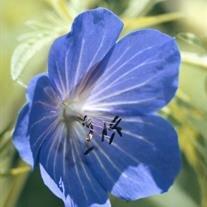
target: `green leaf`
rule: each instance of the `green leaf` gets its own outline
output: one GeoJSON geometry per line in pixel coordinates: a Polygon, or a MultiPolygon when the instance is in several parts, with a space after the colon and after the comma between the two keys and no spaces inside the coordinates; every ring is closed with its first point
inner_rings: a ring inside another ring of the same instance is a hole
{"type": "Polygon", "coordinates": [[[61,17],[67,21],[68,20],[72,20],[74,17],[74,10],[67,5],[66,0],[45,0],[48,4],[52,6],[53,8],[57,13],[61,17]]]}
{"type": "MultiPolygon", "coordinates": [[[[105,1],[89,0],[79,1],[81,0],[71,0],[69,1],[68,2],[67,9],[69,12],[71,16],[72,17],[74,18],[82,12],[89,9],[100,6],[101,7],[108,7],[107,3],[105,1]]],[[[67,1],[65,0],[52,0],[53,1],[67,1]]],[[[50,2],[51,0],[50,0],[45,0],[50,2]]]]}
{"type": "Polygon", "coordinates": [[[187,32],[189,33],[180,33],[175,37],[179,38],[177,39],[180,40],[189,44],[193,45],[197,45],[202,46],[202,43],[200,39],[195,34],[191,33],[187,32]]]}
{"type": "Polygon", "coordinates": [[[201,110],[202,111],[207,112],[207,106],[206,108],[207,100],[206,83],[207,75],[207,71],[202,62],[195,64],[198,62],[193,59],[193,58],[187,62],[186,62],[184,58],[180,71],[180,90],[185,93],[188,97],[190,103],[195,107],[201,110]],[[202,64],[203,66],[200,65],[202,64]]]}
{"type": "Polygon", "coordinates": [[[20,167],[15,168],[11,168],[13,164],[14,156],[15,155],[11,140],[12,132],[14,130],[8,130],[8,128],[4,130],[4,131],[0,136],[0,206],[3,207],[14,207],[20,193],[23,187],[27,177],[28,173],[27,173],[29,169],[31,168],[24,164],[22,164],[22,161],[18,161],[18,166],[20,167]]]}
{"type": "Polygon", "coordinates": [[[67,32],[69,27],[69,22],[64,21],[60,19],[57,15],[51,14],[50,13],[47,17],[47,21],[45,23],[41,23],[34,21],[28,21],[27,24],[31,29],[31,31],[22,35],[19,39],[20,43],[16,48],[13,53],[11,63],[11,73],[12,79],[17,81],[17,82],[21,83],[20,78],[20,77],[25,70],[27,65],[32,59],[35,55],[39,53],[44,49],[48,47],[56,37],[67,32]]]}
{"type": "Polygon", "coordinates": [[[162,0],[139,0],[139,2],[136,0],[130,0],[129,3],[129,4],[123,15],[123,16],[130,17],[142,16],[146,14],[155,4],[161,1],[164,1],[162,0]]]}
{"type": "Polygon", "coordinates": [[[17,176],[28,172],[31,171],[31,167],[30,167],[27,165],[23,165],[16,168],[13,168],[6,171],[0,171],[0,176],[17,176]]]}
{"type": "Polygon", "coordinates": [[[46,36],[46,37],[39,39],[41,40],[36,40],[20,44],[15,50],[12,56],[11,67],[11,72],[12,78],[13,80],[17,80],[20,76],[26,67],[27,64],[33,56],[52,41],[54,37],[53,36],[51,37],[46,36]]]}
{"type": "Polygon", "coordinates": [[[7,176],[5,177],[3,176],[4,179],[0,179],[0,183],[2,188],[0,190],[1,195],[0,206],[3,207],[14,207],[22,190],[26,181],[27,177],[28,177],[28,173],[23,173],[16,176],[7,176]]]}
{"type": "Polygon", "coordinates": [[[190,52],[182,51],[181,53],[182,57],[182,61],[185,63],[191,64],[197,66],[201,68],[199,69],[204,69],[207,73],[207,55],[198,55],[200,54],[190,52]]]}
{"type": "MultiPolygon", "coordinates": [[[[205,139],[206,137],[206,148],[207,146],[207,114],[203,115],[205,116],[199,116],[197,118],[194,114],[190,114],[189,112],[189,117],[188,115],[189,120],[191,123],[199,132],[205,139]]],[[[207,157],[206,158],[207,160],[207,157]]]]}

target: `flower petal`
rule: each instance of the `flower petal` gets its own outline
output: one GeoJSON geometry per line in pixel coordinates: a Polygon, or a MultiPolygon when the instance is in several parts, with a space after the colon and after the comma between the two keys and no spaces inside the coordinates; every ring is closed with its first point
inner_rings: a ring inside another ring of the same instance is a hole
{"type": "Polygon", "coordinates": [[[58,107],[59,101],[58,97],[52,87],[47,76],[45,75],[46,76],[41,76],[37,81],[35,91],[34,90],[33,100],[31,106],[31,110],[29,120],[28,132],[30,137],[30,143],[34,159],[36,163],[36,160],[41,146],[44,142],[47,139],[51,139],[52,136],[55,129],[58,125],[58,107]]]}
{"type": "Polygon", "coordinates": [[[108,200],[108,196],[106,192],[94,177],[90,171],[85,163],[84,159],[85,159],[80,147],[80,143],[78,143],[77,137],[72,135],[70,138],[67,131],[64,127],[64,125],[60,125],[54,134],[52,138],[47,140],[41,148],[39,156],[40,162],[49,176],[53,181],[56,184],[57,188],[50,185],[50,181],[43,175],[43,179],[46,185],[59,197],[61,197],[67,207],[71,206],[84,207],[88,206],[105,207],[109,207],[110,203],[108,200]],[[60,192],[63,194],[60,196],[60,192]],[[59,191],[56,189],[59,188],[59,191]]]}
{"type": "Polygon", "coordinates": [[[47,75],[44,73],[45,74],[41,74],[34,76],[34,77],[31,81],[27,89],[27,93],[26,95],[28,103],[22,108],[18,116],[15,129],[13,135],[13,143],[18,151],[23,160],[33,167],[34,161],[32,155],[31,149],[29,141],[28,128],[30,111],[30,107],[32,102],[33,96],[36,86],[37,81],[43,76],[47,75]]]}
{"type": "MultiPolygon", "coordinates": [[[[51,186],[48,184],[49,188],[58,196],[62,198],[65,203],[69,206],[68,202],[72,200],[74,204],[80,207],[91,206],[110,206],[107,193],[91,174],[83,162],[83,153],[80,155],[81,150],[75,148],[71,141],[72,140],[78,141],[76,136],[68,137],[68,131],[64,123],[59,118],[58,114],[60,108],[59,104],[62,102],[57,95],[53,89],[47,76],[42,76],[37,82],[33,98],[30,115],[29,126],[30,144],[35,162],[40,162],[49,176],[54,181],[51,186]],[[54,186],[54,182],[60,190],[59,192],[54,186]]],[[[43,171],[43,179],[48,182],[49,178],[43,171]]]]}
{"type": "Polygon", "coordinates": [[[29,113],[29,104],[26,104],[21,110],[18,116],[16,127],[13,134],[13,143],[23,160],[29,164],[29,165],[33,166],[33,158],[29,141],[28,131],[29,113]]]}
{"type": "Polygon", "coordinates": [[[48,186],[53,193],[54,194],[59,198],[63,200],[64,199],[64,195],[63,194],[57,185],[52,179],[41,164],[40,165],[40,172],[44,182],[46,186],[48,186]]]}
{"type": "Polygon", "coordinates": [[[178,83],[178,72],[180,61],[180,55],[174,38],[171,37],[156,30],[146,29],[135,32],[128,35],[118,42],[112,51],[107,56],[98,70],[105,70],[102,76],[98,79],[95,87],[92,91],[85,108],[89,110],[113,111],[114,113],[121,114],[131,114],[135,115],[148,113],[159,109],[166,105],[172,98],[175,94],[178,83]]]}
{"type": "Polygon", "coordinates": [[[47,73],[41,73],[36,75],[35,75],[30,82],[27,88],[26,96],[28,103],[32,103],[33,98],[35,89],[37,84],[37,82],[41,77],[46,76],[47,76],[47,73]]]}
{"type": "Polygon", "coordinates": [[[55,41],[51,48],[49,56],[49,76],[51,80],[54,84],[59,92],[64,96],[77,85],[80,80],[89,70],[97,65],[105,56],[115,43],[122,29],[123,25],[118,17],[108,10],[101,8],[97,8],[99,9],[90,10],[82,13],[75,19],[73,24],[71,33],[70,33],[59,38],[55,41]]]}
{"type": "Polygon", "coordinates": [[[151,115],[147,116],[135,117],[128,119],[123,119],[120,125],[122,128],[123,137],[119,137],[116,133],[114,140],[110,146],[107,141],[102,142],[100,138],[96,138],[96,143],[99,147],[97,151],[92,151],[87,157],[87,162],[89,167],[98,181],[109,191],[115,196],[128,200],[133,200],[161,193],[167,191],[172,184],[180,169],[180,157],[176,132],[169,123],[160,117],[151,115]]]}
{"type": "MultiPolygon", "coordinates": [[[[58,186],[50,176],[41,164],[40,165],[40,169],[41,175],[43,179],[45,185],[58,197],[64,201],[65,205],[65,207],[79,207],[78,205],[74,203],[74,201],[70,198],[69,194],[65,199],[65,196],[58,186]]],[[[91,207],[111,207],[110,200],[108,199],[105,204],[93,204],[89,206],[91,207]]]]}

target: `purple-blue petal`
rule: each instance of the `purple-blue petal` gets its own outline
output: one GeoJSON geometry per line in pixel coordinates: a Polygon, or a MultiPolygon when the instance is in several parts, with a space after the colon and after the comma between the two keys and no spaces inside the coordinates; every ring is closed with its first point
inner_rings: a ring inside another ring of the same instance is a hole
{"type": "Polygon", "coordinates": [[[62,101],[58,97],[47,76],[43,76],[37,81],[37,85],[34,92],[29,121],[29,127],[30,143],[34,159],[41,164],[45,171],[42,173],[45,183],[47,183],[49,179],[45,172],[46,172],[53,181],[52,185],[47,184],[50,189],[60,197],[60,192],[62,193],[61,197],[64,202],[68,202],[68,196],[77,206],[82,207],[93,205],[102,206],[109,206],[108,197],[107,193],[97,181],[84,163],[84,159],[83,154],[80,148],[80,144],[76,136],[70,137],[64,122],[59,119],[59,110],[62,106],[62,101]],[[60,191],[55,188],[53,184],[56,184],[60,191]],[[77,142],[77,146],[73,144],[77,142]]]}
{"type": "Polygon", "coordinates": [[[73,23],[71,32],[57,39],[51,47],[48,63],[49,74],[41,74],[34,77],[29,86],[26,97],[28,102],[20,112],[14,134],[13,142],[23,159],[32,166],[39,163],[43,181],[54,194],[64,201],[65,207],[111,207],[108,197],[109,192],[118,197],[127,200],[134,200],[168,191],[180,169],[180,157],[176,132],[168,122],[160,117],[151,114],[167,104],[175,94],[178,84],[178,72],[180,61],[180,54],[174,38],[155,30],[147,29],[129,34],[117,43],[115,43],[122,29],[123,25],[119,18],[111,12],[102,8],[85,11],[77,17],[73,23]],[[120,116],[120,126],[123,130],[114,132],[115,128],[107,128],[108,137],[104,138],[109,139],[111,133],[116,134],[113,141],[110,145],[106,139],[103,143],[101,139],[102,127],[111,122],[113,116],[120,116]],[[92,129],[82,124],[80,120],[85,115],[91,118],[92,129]],[[92,137],[90,142],[86,140],[89,128],[92,137]],[[84,153],[89,146],[93,146],[91,153],[84,153]],[[76,102],[81,105],[80,110],[73,106],[76,102]]]}
{"type": "Polygon", "coordinates": [[[123,119],[120,125],[123,131],[123,137],[119,137],[117,133],[111,145],[109,145],[107,141],[103,142],[97,138],[95,142],[99,146],[98,150],[90,153],[87,157],[87,162],[89,167],[98,181],[109,191],[115,196],[121,198],[128,200],[134,200],[161,193],[167,191],[172,184],[180,169],[180,156],[176,133],[172,126],[165,120],[158,116],[152,115],[136,117],[123,119]]]}
{"type": "Polygon", "coordinates": [[[33,97],[37,82],[41,77],[46,75],[45,73],[43,74],[39,74],[33,77],[33,78],[29,84],[27,90],[26,96],[27,100],[27,102],[20,111],[20,112],[18,115],[18,116],[15,128],[13,135],[13,143],[18,151],[22,159],[26,162],[33,167],[34,163],[29,139],[30,139],[28,132],[28,126],[29,122],[30,110],[33,98],[33,97]]]}
{"type": "MultiPolygon", "coordinates": [[[[64,201],[65,207],[80,207],[75,203],[74,202],[68,194],[66,198],[65,196],[62,191],[61,191],[59,187],[50,176],[41,164],[40,165],[40,170],[42,178],[46,186],[58,197],[64,201]]],[[[87,207],[111,207],[110,201],[109,199],[103,204],[92,204],[89,206],[87,207]]]]}
{"type": "Polygon", "coordinates": [[[15,129],[13,135],[13,143],[16,148],[18,151],[22,159],[30,165],[33,166],[33,162],[34,163],[30,145],[29,140],[28,130],[29,114],[29,104],[26,104],[21,110],[18,116],[15,129]]]}
{"type": "Polygon", "coordinates": [[[95,178],[93,174],[85,163],[85,158],[80,147],[80,143],[78,143],[78,138],[75,136],[70,138],[67,134],[67,131],[61,124],[54,134],[52,138],[47,140],[41,148],[39,155],[39,160],[42,165],[49,176],[53,181],[56,186],[50,185],[50,181],[48,181],[48,177],[43,174],[42,173],[42,177],[45,183],[49,188],[49,189],[60,197],[60,192],[62,193],[61,198],[64,202],[66,207],[74,206],[81,207],[91,206],[104,207],[110,207],[110,203],[108,200],[108,194],[95,178]]]}
{"type": "Polygon", "coordinates": [[[180,54],[175,39],[156,30],[146,29],[147,30],[142,30],[132,33],[121,39],[105,58],[103,62],[96,70],[104,70],[103,75],[97,80],[96,84],[87,100],[86,107],[99,109],[102,111],[111,111],[120,115],[135,115],[149,113],[158,110],[167,104],[172,98],[174,96],[178,86],[178,76],[180,61],[180,54]]]}
{"type": "Polygon", "coordinates": [[[52,192],[53,193],[59,198],[63,200],[64,200],[64,196],[57,184],[54,182],[50,176],[46,171],[42,165],[40,163],[40,172],[43,179],[44,184],[49,188],[50,188],[50,189],[52,192]]]}
{"type": "Polygon", "coordinates": [[[81,13],[74,21],[72,27],[72,31],[68,34],[61,37],[56,40],[52,46],[50,51],[48,64],[49,70],[49,77],[52,82],[55,86],[58,92],[64,96],[68,95],[70,91],[75,89],[80,81],[86,74],[89,70],[93,70],[96,66],[105,56],[115,43],[122,29],[123,25],[119,18],[110,11],[102,8],[91,10],[81,13]]]}
{"type": "Polygon", "coordinates": [[[55,92],[51,85],[47,75],[44,75],[39,78],[36,83],[36,87],[34,92],[32,104],[31,105],[29,121],[28,131],[30,138],[30,144],[35,162],[37,162],[38,154],[39,154],[39,150],[46,139],[52,139],[53,133],[55,129],[57,126],[57,119],[58,115],[57,111],[58,97],[55,92]]]}
{"type": "Polygon", "coordinates": [[[27,88],[26,94],[26,98],[28,103],[31,104],[33,99],[34,93],[37,83],[37,82],[41,77],[46,76],[47,76],[47,73],[42,73],[35,75],[30,82],[27,88]]]}

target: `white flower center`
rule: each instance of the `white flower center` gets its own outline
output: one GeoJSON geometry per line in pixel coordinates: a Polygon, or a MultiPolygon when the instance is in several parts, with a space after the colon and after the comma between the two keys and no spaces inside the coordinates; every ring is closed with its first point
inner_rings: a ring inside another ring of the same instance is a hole
{"type": "MultiPolygon", "coordinates": [[[[119,136],[123,136],[121,131],[122,129],[119,125],[122,119],[118,116],[113,117],[110,121],[105,120],[101,120],[101,119],[91,114],[85,114],[86,110],[85,112],[83,105],[85,104],[81,103],[81,101],[77,100],[66,99],[61,103],[60,118],[65,125],[68,129],[76,128],[79,124],[79,127],[83,127],[84,130],[86,134],[82,134],[84,135],[78,138],[81,138],[79,139],[89,144],[94,138],[95,137],[99,137],[103,143],[107,139],[110,145],[113,141],[116,134],[119,136]]],[[[89,153],[94,147],[92,144],[84,153],[85,155],[89,153]]]]}
{"type": "Polygon", "coordinates": [[[67,100],[67,99],[62,102],[61,113],[61,117],[62,119],[65,123],[66,125],[70,124],[69,125],[75,121],[81,122],[83,120],[82,109],[80,102],[76,101],[67,100]]]}

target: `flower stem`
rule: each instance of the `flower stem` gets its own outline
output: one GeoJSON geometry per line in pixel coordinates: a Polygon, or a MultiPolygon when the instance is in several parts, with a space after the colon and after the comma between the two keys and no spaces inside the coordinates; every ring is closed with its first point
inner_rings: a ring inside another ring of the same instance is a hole
{"type": "Polygon", "coordinates": [[[0,172],[0,176],[15,176],[29,172],[31,169],[30,167],[25,165],[26,166],[23,166],[11,169],[5,172],[0,172]]]}
{"type": "Polygon", "coordinates": [[[183,16],[181,13],[177,12],[175,13],[165,14],[154,16],[141,17],[133,18],[123,18],[124,23],[127,29],[128,28],[142,28],[151,26],[156,25],[167,22],[176,20],[184,17],[183,16]]]}

